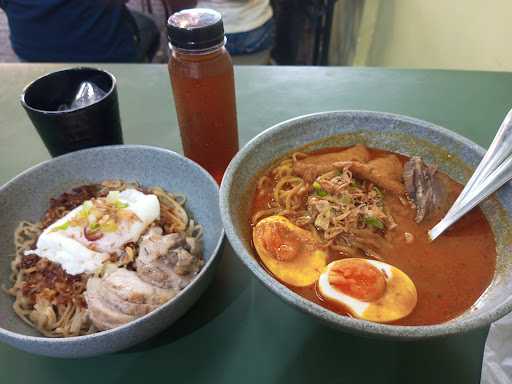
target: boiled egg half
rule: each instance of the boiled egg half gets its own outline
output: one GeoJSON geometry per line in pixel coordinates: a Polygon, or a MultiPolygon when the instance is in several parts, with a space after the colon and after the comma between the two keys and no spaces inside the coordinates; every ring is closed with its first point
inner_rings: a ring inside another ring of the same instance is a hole
{"type": "Polygon", "coordinates": [[[253,229],[253,243],[262,262],[278,279],[289,285],[300,287],[312,285],[317,281],[326,264],[327,254],[320,244],[311,233],[297,226],[281,215],[274,215],[259,221],[253,229]]]}
{"type": "Polygon", "coordinates": [[[359,258],[348,258],[331,262],[325,269],[318,280],[318,289],[321,296],[329,302],[343,306],[354,317],[375,322],[385,323],[398,320],[410,314],[417,304],[417,293],[415,285],[409,277],[399,269],[384,262],[359,258]]]}

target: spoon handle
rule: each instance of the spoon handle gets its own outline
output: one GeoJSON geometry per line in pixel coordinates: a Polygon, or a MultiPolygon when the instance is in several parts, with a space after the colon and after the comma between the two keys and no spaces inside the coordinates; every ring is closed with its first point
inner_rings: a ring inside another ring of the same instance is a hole
{"type": "Polygon", "coordinates": [[[450,212],[458,210],[472,189],[482,181],[486,179],[504,160],[512,154],[512,108],[505,117],[494,139],[477,168],[456,200],[448,212],[450,212]]]}
{"type": "Polygon", "coordinates": [[[467,193],[464,199],[459,204],[456,209],[452,208],[441,221],[428,232],[430,240],[435,239],[448,228],[473,208],[498,189],[512,178],[512,156],[501,163],[490,175],[469,191],[467,193]]]}

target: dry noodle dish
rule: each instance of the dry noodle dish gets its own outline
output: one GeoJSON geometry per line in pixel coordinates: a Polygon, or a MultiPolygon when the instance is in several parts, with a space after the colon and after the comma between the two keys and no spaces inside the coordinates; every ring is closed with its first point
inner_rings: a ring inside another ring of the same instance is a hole
{"type": "Polygon", "coordinates": [[[185,198],[170,193],[158,187],[144,188],[137,184],[114,180],[97,184],[81,186],[50,200],[50,207],[39,223],[21,222],[15,232],[16,255],[12,263],[12,286],[6,291],[15,297],[13,308],[20,318],[46,336],[55,337],[77,336],[118,327],[148,313],[170,300],[192,281],[203,265],[201,253],[202,227],[191,219],[184,208],[185,198]]]}
{"type": "Polygon", "coordinates": [[[462,189],[460,185],[418,157],[411,158],[385,151],[356,145],[349,148],[330,148],[310,153],[296,152],[276,163],[256,180],[251,212],[252,241],[258,260],[268,272],[301,296],[340,314],[370,321],[400,325],[417,325],[438,324],[454,318],[472,307],[491,282],[496,265],[496,246],[492,231],[481,210],[476,208],[464,217],[448,232],[434,242],[429,241],[427,231],[442,218],[462,189]]]}

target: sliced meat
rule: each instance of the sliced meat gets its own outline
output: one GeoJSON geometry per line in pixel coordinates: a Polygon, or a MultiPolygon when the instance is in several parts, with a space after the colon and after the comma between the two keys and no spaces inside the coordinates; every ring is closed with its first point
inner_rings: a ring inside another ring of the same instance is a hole
{"type": "Polygon", "coordinates": [[[312,181],[317,177],[322,174],[336,169],[333,163],[348,161],[357,161],[365,164],[370,158],[370,154],[367,148],[364,145],[358,144],[350,148],[339,152],[335,152],[312,156],[294,162],[293,169],[294,173],[302,177],[307,181],[312,181]]]}
{"type": "Polygon", "coordinates": [[[84,294],[88,307],[89,316],[94,325],[100,330],[105,330],[117,327],[133,320],[137,317],[125,314],[111,307],[104,299],[101,294],[101,287],[102,283],[100,278],[92,277],[87,281],[87,289],[84,294]]]}
{"type": "MultiPolygon", "coordinates": [[[[368,162],[369,163],[352,162],[350,169],[354,176],[373,182],[377,186],[394,193],[399,194],[405,194],[405,189],[403,184],[401,181],[403,171],[403,167],[398,158],[394,155],[389,155],[387,156],[381,157],[368,162]]],[[[346,166],[345,163],[340,166],[346,166]]]]}
{"type": "Polygon", "coordinates": [[[169,249],[174,249],[178,247],[186,245],[186,239],[183,234],[175,233],[163,236],[161,227],[154,227],[149,229],[146,235],[142,237],[142,241],[140,242],[138,260],[142,259],[145,262],[150,262],[162,255],[166,254],[169,249]]]}
{"type": "Polygon", "coordinates": [[[409,197],[416,207],[416,214],[415,221],[419,223],[425,219],[432,212],[441,207],[444,201],[445,193],[442,183],[436,175],[437,168],[433,166],[429,166],[424,163],[420,157],[413,157],[404,165],[403,177],[405,188],[409,197]]]}
{"type": "Polygon", "coordinates": [[[133,303],[129,301],[126,301],[116,294],[116,292],[106,287],[105,284],[101,284],[99,290],[101,296],[103,301],[107,303],[114,309],[125,314],[138,317],[143,316],[148,313],[157,308],[159,305],[140,303],[133,303]]]}
{"type": "Polygon", "coordinates": [[[93,277],[88,280],[86,291],[84,295],[87,303],[89,316],[95,327],[101,330],[111,329],[117,327],[144,315],[152,311],[175,295],[175,290],[164,290],[150,285],[142,281],[135,272],[120,268],[112,273],[102,278],[93,277]]]}
{"type": "Polygon", "coordinates": [[[151,285],[141,280],[135,272],[120,267],[119,269],[107,276],[104,280],[104,285],[111,291],[115,292],[118,297],[122,300],[137,304],[161,305],[169,300],[176,295],[176,291],[165,289],[165,290],[151,285]]]}
{"type": "Polygon", "coordinates": [[[161,288],[172,288],[178,291],[187,286],[203,265],[203,261],[198,254],[194,255],[191,251],[198,252],[198,244],[194,244],[183,235],[179,234],[171,234],[163,236],[161,231],[151,230],[148,234],[143,237],[139,245],[139,253],[136,263],[136,268],[138,276],[143,280],[151,284],[161,288]]]}

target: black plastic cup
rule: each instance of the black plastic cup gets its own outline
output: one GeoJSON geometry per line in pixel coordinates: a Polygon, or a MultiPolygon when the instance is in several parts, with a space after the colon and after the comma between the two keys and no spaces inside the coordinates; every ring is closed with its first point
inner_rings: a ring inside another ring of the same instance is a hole
{"type": "Polygon", "coordinates": [[[25,87],[21,96],[21,103],[50,153],[53,157],[77,150],[98,146],[123,144],[122,134],[115,77],[108,72],[94,68],[80,67],[53,72],[38,78],[25,87]],[[71,104],[80,86],[85,81],[93,83],[105,93],[101,98],[86,106],[74,108],[62,107],[71,104]]]}

